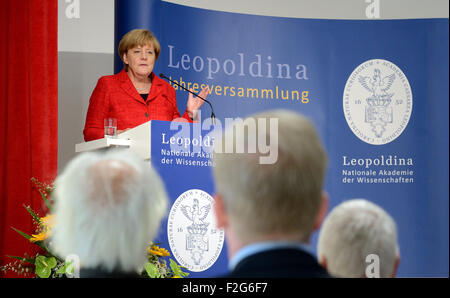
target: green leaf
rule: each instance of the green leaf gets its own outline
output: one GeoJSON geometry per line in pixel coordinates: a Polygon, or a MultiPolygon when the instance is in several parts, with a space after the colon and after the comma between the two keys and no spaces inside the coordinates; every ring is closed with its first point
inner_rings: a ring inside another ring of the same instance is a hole
{"type": "Polygon", "coordinates": [[[28,262],[29,263],[33,265],[35,264],[35,260],[31,258],[27,258],[23,257],[13,256],[7,255],[7,257],[15,259],[22,261],[28,262]]]}
{"type": "Polygon", "coordinates": [[[71,266],[72,262],[73,261],[67,263],[63,263],[65,264],[55,273],[61,275],[66,273],[73,274],[74,270],[74,266],[71,266]],[[69,269],[69,273],[68,271],[69,269]]]}
{"type": "Polygon", "coordinates": [[[174,274],[181,277],[190,275],[186,272],[183,272],[181,268],[185,268],[176,263],[173,259],[170,259],[170,266],[174,274]]]}
{"type": "Polygon", "coordinates": [[[43,192],[39,189],[38,190],[42,198],[50,212],[51,214],[53,210],[52,209],[52,205],[49,200],[48,200],[43,192]]]}
{"type": "Polygon", "coordinates": [[[32,207],[26,206],[24,204],[24,207],[33,218],[39,223],[40,223],[40,219],[31,208],[32,207]]]}
{"type": "Polygon", "coordinates": [[[50,250],[41,242],[43,241],[38,241],[33,243],[37,245],[40,247],[44,250],[51,254],[50,250]]]}
{"type": "Polygon", "coordinates": [[[147,262],[144,266],[144,267],[146,271],[149,276],[149,277],[153,278],[157,278],[161,276],[158,269],[154,264],[147,262]]]}
{"type": "Polygon", "coordinates": [[[30,240],[31,236],[13,227],[11,227],[12,229],[24,237],[28,240],[30,240]]]}
{"type": "MultiPolygon", "coordinates": [[[[24,237],[29,240],[32,238],[31,236],[13,227],[11,227],[11,228],[24,237]]],[[[50,253],[49,249],[44,245],[40,242],[42,241],[38,241],[33,243],[37,245],[40,247],[50,253]]]]}
{"type": "Polygon", "coordinates": [[[38,256],[35,261],[35,273],[41,278],[48,278],[51,274],[51,269],[55,267],[56,267],[57,263],[55,258],[53,257],[38,256]]]}
{"type": "Polygon", "coordinates": [[[180,275],[181,271],[181,269],[180,269],[178,264],[172,259],[170,257],[170,266],[175,275],[180,275]]]}

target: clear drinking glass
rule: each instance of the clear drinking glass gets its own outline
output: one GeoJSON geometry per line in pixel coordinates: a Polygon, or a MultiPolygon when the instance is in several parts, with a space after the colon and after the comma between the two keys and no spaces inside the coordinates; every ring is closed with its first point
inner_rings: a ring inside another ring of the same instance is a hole
{"type": "Polygon", "coordinates": [[[105,118],[104,121],[104,132],[105,138],[112,138],[116,137],[117,129],[117,119],[113,118],[105,118]]]}

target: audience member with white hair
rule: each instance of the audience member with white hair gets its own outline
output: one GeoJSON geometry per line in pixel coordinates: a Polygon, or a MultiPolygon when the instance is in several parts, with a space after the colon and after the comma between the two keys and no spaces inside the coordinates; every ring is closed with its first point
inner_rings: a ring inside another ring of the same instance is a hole
{"type": "Polygon", "coordinates": [[[318,243],[318,253],[319,261],[328,271],[332,275],[339,277],[380,277],[384,278],[395,277],[400,258],[397,237],[396,224],[389,214],[375,204],[364,199],[354,199],[346,201],[335,207],[325,220],[320,231],[318,243]]]}
{"type": "Polygon", "coordinates": [[[308,244],[312,232],[317,229],[326,213],[327,197],[322,191],[327,161],[326,153],[312,124],[304,117],[299,114],[285,110],[274,110],[253,115],[227,129],[221,138],[216,141],[213,159],[215,166],[213,170],[216,187],[214,208],[218,227],[224,228],[227,239],[230,273],[227,277],[263,278],[268,277],[330,277],[325,269],[319,265],[308,244]],[[255,148],[254,144],[266,144],[274,139],[271,147],[253,153],[249,149],[240,154],[237,148],[255,148]],[[261,157],[267,156],[268,152],[277,159],[271,164],[263,164],[261,157]],[[233,133],[243,130],[248,128],[248,133],[233,133]],[[228,153],[225,148],[235,148],[228,153]]]}
{"type": "Polygon", "coordinates": [[[168,199],[162,181],[150,164],[127,152],[118,150],[104,153],[83,153],[73,159],[55,181],[55,225],[51,239],[51,245],[54,251],[63,258],[73,254],[79,257],[81,269],[80,277],[137,277],[146,261],[147,254],[146,249],[159,230],[160,223],[167,211],[168,199]]]}

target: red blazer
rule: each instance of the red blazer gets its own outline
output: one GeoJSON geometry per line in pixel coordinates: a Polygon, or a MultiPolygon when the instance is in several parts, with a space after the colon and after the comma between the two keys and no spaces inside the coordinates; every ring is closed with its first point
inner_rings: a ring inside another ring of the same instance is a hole
{"type": "MultiPolygon", "coordinates": [[[[104,76],[99,79],[90,99],[85,125],[83,132],[85,141],[89,141],[102,138],[104,137],[104,118],[117,118],[117,129],[122,130],[135,127],[150,120],[162,120],[171,121],[181,117],[177,107],[175,89],[168,83],[153,73],[150,75],[152,79],[152,83],[150,92],[146,102],[138,93],[128,76],[124,70],[115,75],[104,76]]],[[[192,122],[186,110],[183,116],[188,122],[192,122]]]]}

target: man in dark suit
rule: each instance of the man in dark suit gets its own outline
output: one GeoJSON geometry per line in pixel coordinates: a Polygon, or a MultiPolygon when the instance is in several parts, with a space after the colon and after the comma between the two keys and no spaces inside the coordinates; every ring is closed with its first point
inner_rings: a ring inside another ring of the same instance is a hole
{"type": "Polygon", "coordinates": [[[276,110],[254,115],[242,121],[237,121],[216,140],[214,156],[214,176],[216,184],[215,211],[218,227],[225,230],[228,249],[230,273],[227,277],[259,278],[274,277],[329,277],[325,269],[320,266],[307,244],[313,231],[319,227],[326,213],[328,198],[322,190],[327,160],[326,153],[312,125],[304,116],[288,111],[276,110]]]}

